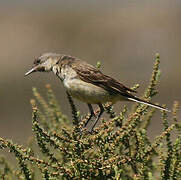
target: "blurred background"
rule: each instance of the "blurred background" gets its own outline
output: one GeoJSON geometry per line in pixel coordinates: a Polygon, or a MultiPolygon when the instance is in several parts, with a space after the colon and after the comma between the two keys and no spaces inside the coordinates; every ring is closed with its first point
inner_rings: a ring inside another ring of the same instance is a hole
{"type": "MultiPolygon", "coordinates": [[[[25,143],[32,133],[31,126],[31,107],[29,102],[32,97],[32,87],[37,87],[42,96],[46,94],[45,84],[50,83],[64,112],[71,118],[70,108],[63,87],[58,79],[51,73],[36,73],[24,78],[25,72],[31,68],[34,58],[45,52],[54,52],[76,56],[94,65],[101,60],[103,73],[110,75],[119,80],[126,85],[130,87],[137,83],[141,84],[137,96],[141,96],[148,84],[152,69],[154,56],[156,52],[160,52],[162,74],[160,83],[158,87],[159,93],[152,101],[167,105],[168,108],[172,108],[174,100],[181,101],[181,34],[181,0],[139,0],[141,1],[131,0],[112,1],[106,0],[92,1],[78,0],[61,1],[55,0],[51,1],[45,0],[31,0],[27,1],[19,0],[9,1],[11,0],[0,1],[0,109],[0,137],[9,138],[18,143],[25,143]]],[[[150,136],[157,136],[162,127],[160,118],[160,113],[158,110],[151,123],[150,136]]],[[[88,110],[86,105],[75,101],[83,114],[87,112],[88,110]]],[[[123,107],[124,101],[116,105],[117,113],[123,107]]]]}

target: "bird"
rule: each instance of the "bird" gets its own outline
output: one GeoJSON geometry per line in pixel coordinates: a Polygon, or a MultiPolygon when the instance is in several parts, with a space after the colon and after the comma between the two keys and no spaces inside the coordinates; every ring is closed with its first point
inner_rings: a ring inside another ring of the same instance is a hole
{"type": "Polygon", "coordinates": [[[160,106],[137,97],[132,94],[137,92],[129,88],[124,85],[117,80],[103,73],[97,68],[78,58],[68,55],[53,53],[45,53],[34,59],[33,67],[29,71],[25,73],[25,76],[29,75],[35,72],[53,72],[62,82],[66,90],[72,97],[81,101],[87,104],[90,112],[90,115],[84,125],[85,128],[93,116],[96,117],[92,105],[96,104],[100,107],[100,111],[92,127],[91,128],[92,132],[104,111],[103,103],[110,102],[113,104],[119,101],[132,101],[138,103],[147,105],[157,109],[170,112],[170,110],[160,106]]]}

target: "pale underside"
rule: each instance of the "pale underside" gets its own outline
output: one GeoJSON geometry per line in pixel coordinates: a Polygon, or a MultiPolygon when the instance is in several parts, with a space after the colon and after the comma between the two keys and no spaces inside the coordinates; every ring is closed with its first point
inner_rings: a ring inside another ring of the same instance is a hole
{"type": "Polygon", "coordinates": [[[114,103],[118,101],[125,100],[129,100],[123,96],[122,96],[119,94],[110,94],[109,92],[102,88],[93,84],[82,81],[77,75],[76,71],[75,71],[69,66],[65,66],[67,67],[63,68],[60,70],[59,66],[57,66],[53,68],[53,72],[57,75],[59,76],[59,77],[63,82],[63,84],[66,89],[72,96],[73,97],[81,101],[92,104],[96,104],[110,102],[114,103]]]}
{"type": "Polygon", "coordinates": [[[115,95],[110,95],[108,91],[104,90],[104,89],[90,83],[85,82],[79,79],[70,79],[66,81],[64,81],[64,85],[65,87],[72,96],[73,97],[79,100],[87,103],[94,104],[110,102],[114,103],[118,101],[125,100],[126,100],[126,98],[122,96],[117,94],[115,95]]]}

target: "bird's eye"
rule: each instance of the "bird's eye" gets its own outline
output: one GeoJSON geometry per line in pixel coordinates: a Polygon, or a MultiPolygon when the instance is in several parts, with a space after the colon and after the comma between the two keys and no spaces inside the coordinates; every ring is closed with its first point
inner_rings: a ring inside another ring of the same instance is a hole
{"type": "Polygon", "coordinates": [[[42,61],[38,58],[37,58],[34,60],[34,64],[38,64],[42,61]]]}

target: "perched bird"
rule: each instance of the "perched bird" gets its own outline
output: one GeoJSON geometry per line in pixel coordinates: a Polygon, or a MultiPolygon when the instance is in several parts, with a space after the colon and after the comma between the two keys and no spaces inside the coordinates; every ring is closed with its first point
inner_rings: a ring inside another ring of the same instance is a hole
{"type": "Polygon", "coordinates": [[[98,69],[91,65],[77,58],[70,56],[61,54],[51,53],[45,53],[39,57],[34,60],[34,64],[32,69],[28,71],[25,75],[26,76],[34,72],[48,72],[52,71],[63,83],[64,87],[65,87],[67,92],[73,97],[88,104],[88,107],[90,111],[90,117],[85,124],[85,128],[92,116],[95,116],[93,108],[91,104],[97,104],[100,108],[100,112],[97,117],[92,127],[92,131],[104,111],[103,105],[101,104],[108,102],[116,103],[118,101],[133,101],[138,103],[142,103],[155,108],[165,111],[169,111],[169,110],[158,105],[148,102],[137,97],[131,94],[137,92],[125,86],[118,81],[111,77],[104,74],[98,69]]]}

